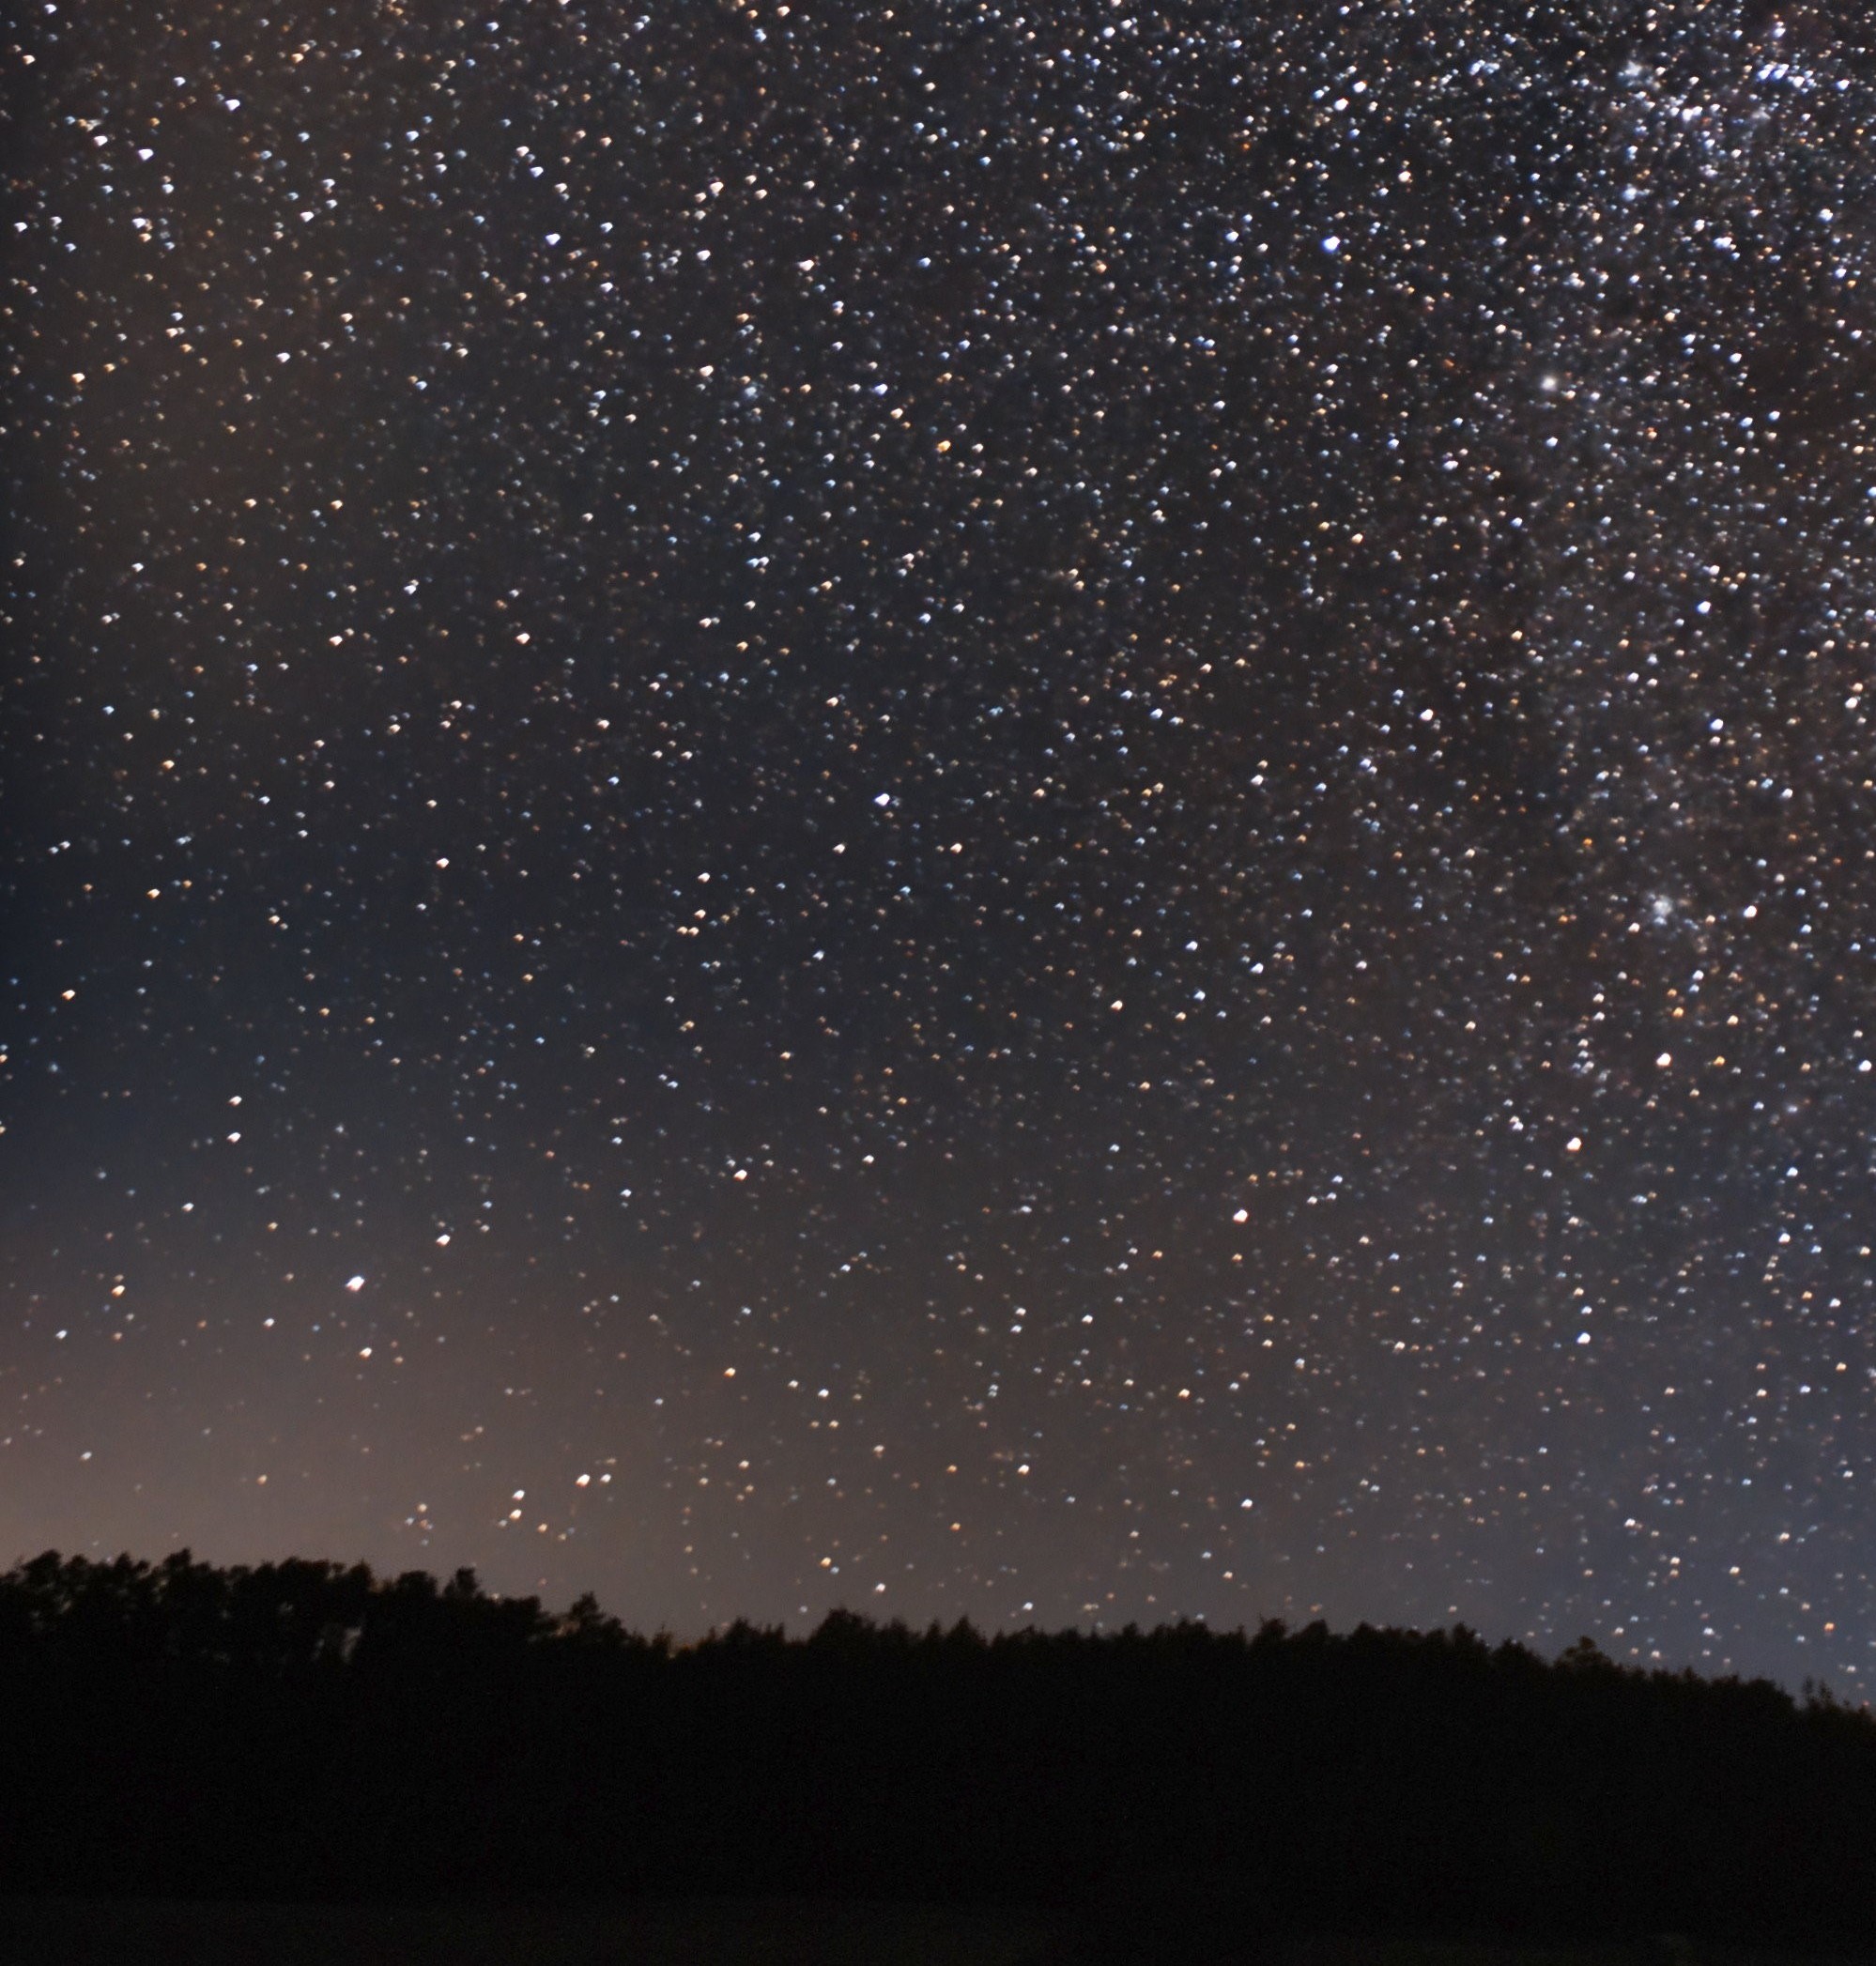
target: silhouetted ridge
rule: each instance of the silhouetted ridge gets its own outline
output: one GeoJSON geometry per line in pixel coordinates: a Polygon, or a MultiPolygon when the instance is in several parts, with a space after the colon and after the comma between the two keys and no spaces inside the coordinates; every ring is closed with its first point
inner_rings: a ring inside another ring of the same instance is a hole
{"type": "Polygon", "coordinates": [[[0,1891],[299,1897],[749,1892],[1129,1904],[1202,1903],[1219,1922],[1616,1936],[1660,1932],[1854,1948],[1876,1937],[1876,1722],[1817,1693],[1799,1702],[1775,1685],[1619,1667],[1584,1640],[1554,1663],[1467,1632],[1212,1631],[1192,1623],[1106,1635],[906,1628],[836,1611],[803,1639],[742,1622],[691,1646],[630,1634],[586,1597],[562,1613],[484,1591],[468,1571],[447,1582],[307,1561],[219,1570],[181,1553],[157,1564],[40,1557],[0,1576],[0,1665],[8,1693],[6,1779],[0,1797],[0,1891]]]}

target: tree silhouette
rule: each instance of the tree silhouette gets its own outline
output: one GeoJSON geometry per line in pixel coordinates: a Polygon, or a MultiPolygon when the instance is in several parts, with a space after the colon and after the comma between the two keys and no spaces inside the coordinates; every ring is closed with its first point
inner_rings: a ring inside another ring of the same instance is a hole
{"type": "Polygon", "coordinates": [[[447,1581],[300,1559],[219,1570],[181,1551],[157,1563],[39,1556],[0,1575],[0,1674],[8,1693],[0,1805],[0,1891],[304,1898],[789,1892],[1044,1904],[1079,1911],[1082,1957],[1146,1959],[1168,1932],[1192,1956],[1253,1958],[1284,1926],[1614,1938],[1661,1933],[1853,1950],[1876,1937],[1876,1723],[1822,1692],[1620,1666],[1584,1637],[1555,1661],[1470,1633],[1282,1626],[1222,1634],[1192,1622],[1106,1635],[881,1625],[838,1610],[803,1637],[740,1621],[691,1646],[630,1633],[586,1595],[561,1612],[485,1591],[466,1570],[447,1581]]]}

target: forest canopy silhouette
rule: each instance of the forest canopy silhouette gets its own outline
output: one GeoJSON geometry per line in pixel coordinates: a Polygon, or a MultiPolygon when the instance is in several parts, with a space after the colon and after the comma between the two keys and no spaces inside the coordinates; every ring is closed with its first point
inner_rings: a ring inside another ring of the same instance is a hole
{"type": "Polygon", "coordinates": [[[1220,1633],[1193,1623],[1101,1635],[884,1626],[838,1611],[803,1637],[740,1622],[690,1645],[628,1632],[587,1596],[563,1612],[484,1591],[468,1570],[446,1580],[305,1560],[217,1569],[179,1552],[157,1563],[40,1556],[0,1575],[0,1667],[9,1697],[0,1815],[0,1892],[283,1898],[795,1894],[1064,1905],[1141,1891],[1214,1905],[1260,1926],[1592,1937],[1676,1933],[1784,1944],[1866,1947],[1876,1931],[1876,1721],[1820,1692],[1619,1666],[1584,1640],[1553,1662],[1468,1632],[1307,1628],[1220,1633]]]}

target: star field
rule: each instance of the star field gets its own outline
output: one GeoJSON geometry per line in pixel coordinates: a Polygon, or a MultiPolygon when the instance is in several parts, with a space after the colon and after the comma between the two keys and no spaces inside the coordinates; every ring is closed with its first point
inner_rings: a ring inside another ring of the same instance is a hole
{"type": "Polygon", "coordinates": [[[332,1556],[484,1574],[677,1629],[856,1609],[991,1624],[1302,1618],[1439,1624],[1860,1690],[1876,1661],[1869,1530],[1876,1223],[1876,64],[1849,10],[1730,4],[1261,7],[494,4],[474,12],[342,0],[289,17],[206,0],[38,8],[8,51],[8,454],[0,1550],[332,1556]]]}

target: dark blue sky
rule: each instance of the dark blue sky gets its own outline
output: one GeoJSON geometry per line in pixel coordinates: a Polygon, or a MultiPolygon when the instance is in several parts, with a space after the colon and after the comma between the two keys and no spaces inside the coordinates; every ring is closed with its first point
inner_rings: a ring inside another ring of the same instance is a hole
{"type": "Polygon", "coordinates": [[[6,600],[0,1552],[307,1554],[453,1569],[689,1632],[740,1614],[798,1623],[838,1603],[913,1620],[1435,1621],[1859,1691],[1876,1655],[1869,1542],[1876,782],[1868,714],[1876,543],[1876,66],[1828,8],[986,5],[409,8],[348,0],[299,15],[161,0],[131,9],[44,8],[10,48],[8,567],[6,600]]]}

